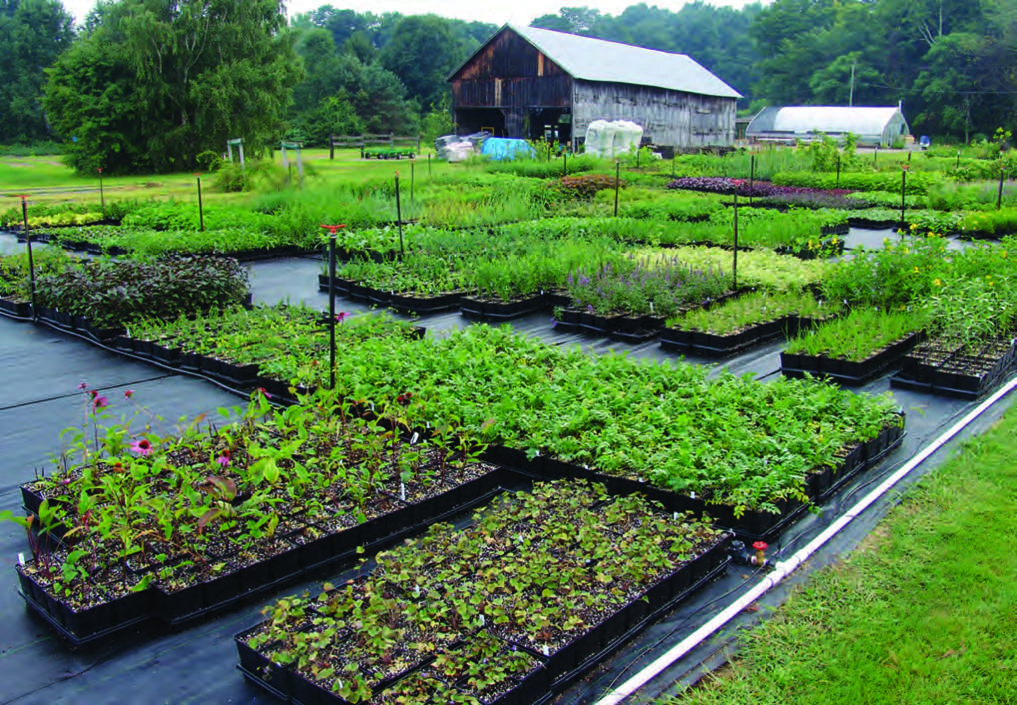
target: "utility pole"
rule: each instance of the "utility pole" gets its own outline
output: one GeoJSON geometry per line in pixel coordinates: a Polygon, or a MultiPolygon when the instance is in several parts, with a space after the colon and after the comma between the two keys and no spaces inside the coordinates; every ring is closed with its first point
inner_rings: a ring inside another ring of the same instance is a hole
{"type": "Polygon", "coordinates": [[[856,63],[853,61],[851,69],[850,89],[849,98],[849,106],[853,107],[853,97],[855,78],[855,73],[856,63]]]}

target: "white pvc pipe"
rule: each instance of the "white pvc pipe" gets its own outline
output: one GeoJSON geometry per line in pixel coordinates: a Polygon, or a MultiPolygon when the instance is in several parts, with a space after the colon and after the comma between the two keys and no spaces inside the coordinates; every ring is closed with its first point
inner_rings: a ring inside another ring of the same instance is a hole
{"type": "Polygon", "coordinates": [[[916,455],[857,503],[805,546],[786,560],[775,564],[774,570],[729,606],[627,681],[598,700],[596,705],[616,705],[637,691],[709,637],[746,608],[787,577],[820,548],[918,466],[1003,397],[1017,387],[1016,377],[987,399],[916,455]]]}

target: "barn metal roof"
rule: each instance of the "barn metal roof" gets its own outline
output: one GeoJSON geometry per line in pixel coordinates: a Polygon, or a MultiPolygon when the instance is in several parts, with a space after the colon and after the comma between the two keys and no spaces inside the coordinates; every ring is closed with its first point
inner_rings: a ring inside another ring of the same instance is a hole
{"type": "Polygon", "coordinates": [[[850,133],[858,135],[881,135],[888,124],[900,110],[896,107],[848,107],[826,106],[802,106],[798,107],[766,107],[747,126],[747,135],[776,132],[781,133],[805,134],[814,132],[835,133],[850,133]]]}
{"type": "Polygon", "coordinates": [[[504,25],[494,36],[498,35],[507,28],[513,30],[573,77],[581,80],[649,86],[696,94],[739,99],[742,95],[687,55],[664,52],[631,45],[538,28],[504,25]]]}

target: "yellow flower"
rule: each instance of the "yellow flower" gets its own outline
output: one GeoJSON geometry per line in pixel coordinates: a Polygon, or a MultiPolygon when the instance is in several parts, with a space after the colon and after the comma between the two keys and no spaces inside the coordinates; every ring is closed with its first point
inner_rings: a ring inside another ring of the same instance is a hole
{"type": "Polygon", "coordinates": [[[936,286],[942,286],[942,282],[941,279],[937,277],[933,280],[933,284],[936,286]]]}
{"type": "Polygon", "coordinates": [[[915,266],[913,269],[913,273],[919,273],[920,271],[919,267],[915,266]]]}
{"type": "Polygon", "coordinates": [[[913,231],[917,230],[918,226],[917,223],[912,223],[910,227],[910,230],[913,231]]]}
{"type": "Polygon", "coordinates": [[[989,284],[989,286],[993,286],[994,284],[994,282],[990,281],[989,284]]]}

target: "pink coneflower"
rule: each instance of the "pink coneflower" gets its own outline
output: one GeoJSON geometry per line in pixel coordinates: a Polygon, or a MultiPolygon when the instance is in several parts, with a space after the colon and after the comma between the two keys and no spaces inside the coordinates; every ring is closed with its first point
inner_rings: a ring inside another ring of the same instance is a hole
{"type": "Polygon", "coordinates": [[[124,393],[124,399],[128,399],[132,398],[135,392],[133,389],[126,389],[124,393]]]}
{"type": "Polygon", "coordinates": [[[353,315],[344,311],[343,311],[338,313],[335,317],[336,322],[341,324],[342,322],[353,315]]]}
{"type": "Polygon", "coordinates": [[[229,449],[223,451],[223,454],[216,459],[216,461],[221,467],[225,468],[230,465],[229,449]]]}
{"type": "Polygon", "coordinates": [[[105,407],[109,404],[107,396],[95,396],[93,399],[93,410],[97,411],[105,407]]]}
{"type": "Polygon", "coordinates": [[[87,387],[87,383],[83,381],[76,387],[80,390],[85,390],[87,387]]]}
{"type": "Polygon", "coordinates": [[[131,444],[130,448],[131,452],[141,456],[149,456],[153,451],[152,445],[148,440],[143,438],[131,444]]]}
{"type": "Polygon", "coordinates": [[[255,390],[266,397],[266,398],[271,399],[272,395],[269,393],[267,391],[264,387],[259,387],[255,390]]]}

